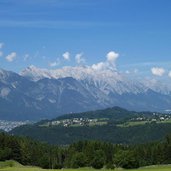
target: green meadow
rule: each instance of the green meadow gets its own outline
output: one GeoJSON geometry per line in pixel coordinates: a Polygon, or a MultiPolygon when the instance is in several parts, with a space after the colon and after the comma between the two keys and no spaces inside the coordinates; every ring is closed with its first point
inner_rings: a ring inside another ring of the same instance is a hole
{"type": "MultiPolygon", "coordinates": [[[[24,166],[14,161],[7,161],[5,162],[0,162],[0,171],[61,171],[59,170],[52,170],[48,169],[50,170],[43,169],[36,167],[34,167],[24,166]]],[[[131,169],[127,171],[171,171],[171,165],[164,165],[162,166],[153,166],[147,167],[136,169],[131,169]]],[[[88,170],[92,171],[95,171],[95,169],[89,168],[81,168],[79,169],[60,169],[63,171],[90,171],[88,170]]],[[[101,169],[100,170],[105,171],[109,171],[111,170],[105,169],[101,169]]],[[[122,170],[126,170],[124,169],[113,169],[117,171],[122,170]]]]}
{"type": "MultiPolygon", "coordinates": [[[[8,168],[0,169],[2,171],[61,171],[59,170],[47,170],[38,168],[30,167],[24,167],[20,168],[16,167],[10,167],[12,168],[8,168]]],[[[144,168],[137,169],[127,170],[130,171],[171,171],[171,167],[167,167],[163,166],[164,167],[160,167],[144,168]]],[[[87,169],[62,169],[62,171],[86,171],[91,170],[89,171],[93,171],[96,169],[85,168],[87,169]]],[[[110,170],[104,169],[100,169],[103,171],[108,171],[110,170]]],[[[114,169],[117,171],[121,170],[123,169],[114,169]]]]}

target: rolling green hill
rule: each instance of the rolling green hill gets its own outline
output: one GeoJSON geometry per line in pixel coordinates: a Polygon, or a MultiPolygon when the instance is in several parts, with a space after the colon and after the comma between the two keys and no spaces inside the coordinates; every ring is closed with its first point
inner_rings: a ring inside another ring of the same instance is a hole
{"type": "Polygon", "coordinates": [[[130,144],[143,143],[160,140],[164,138],[168,134],[171,132],[171,126],[170,122],[171,118],[171,115],[162,114],[158,113],[144,112],[140,112],[128,111],[124,109],[118,107],[114,107],[103,110],[100,110],[75,114],[64,115],[52,120],[45,120],[32,125],[27,125],[16,128],[9,133],[17,135],[27,136],[40,141],[47,142],[51,144],[55,144],[64,145],[73,143],[80,140],[99,140],[113,143],[126,144],[130,144]]]}

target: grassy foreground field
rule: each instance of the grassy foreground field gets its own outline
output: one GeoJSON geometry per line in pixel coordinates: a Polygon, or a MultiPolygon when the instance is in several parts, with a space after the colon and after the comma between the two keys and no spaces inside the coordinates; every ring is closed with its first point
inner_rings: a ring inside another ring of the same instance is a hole
{"type": "MultiPolygon", "coordinates": [[[[47,170],[38,168],[30,167],[9,167],[11,168],[6,168],[0,169],[0,171],[61,171],[59,170],[47,170]]],[[[133,169],[127,171],[171,171],[171,165],[170,167],[164,166],[162,167],[151,167],[147,168],[133,169]]],[[[62,171],[90,171],[88,170],[92,171],[95,171],[95,169],[85,168],[87,169],[62,169],[62,171]]],[[[103,171],[109,171],[111,170],[104,169],[100,169],[103,171]]],[[[123,169],[114,169],[117,171],[121,170],[123,169]]]]}
{"type": "MultiPolygon", "coordinates": [[[[5,162],[0,162],[0,171],[61,171],[59,170],[48,170],[35,167],[27,167],[23,166],[20,164],[14,161],[7,161],[5,162]]],[[[127,171],[171,171],[171,165],[167,165],[165,166],[152,166],[143,168],[135,169],[131,169],[127,171]]],[[[90,171],[88,170],[92,171],[95,171],[95,169],[87,168],[82,168],[80,169],[62,169],[62,171],[90,171]]],[[[111,170],[104,169],[100,169],[103,171],[109,171],[111,170]]],[[[119,170],[117,171],[121,170],[125,170],[123,169],[115,169],[116,171],[119,170]]]]}

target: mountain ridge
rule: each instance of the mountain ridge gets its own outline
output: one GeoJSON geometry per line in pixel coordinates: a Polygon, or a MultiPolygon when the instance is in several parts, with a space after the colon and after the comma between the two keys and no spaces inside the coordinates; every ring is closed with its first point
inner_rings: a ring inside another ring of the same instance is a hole
{"type": "Polygon", "coordinates": [[[53,70],[41,69],[31,66],[26,69],[27,72],[22,72],[19,74],[13,72],[0,69],[0,118],[8,120],[38,120],[52,118],[56,117],[61,114],[77,112],[82,112],[90,110],[102,109],[107,107],[118,106],[131,110],[142,111],[142,110],[157,111],[164,111],[170,109],[171,99],[171,93],[159,92],[147,87],[141,82],[134,80],[130,80],[120,73],[109,69],[106,69],[101,71],[95,70],[90,67],[65,67],[61,69],[53,70]],[[49,75],[53,71],[54,77],[49,75]],[[39,79],[33,79],[38,76],[39,79]],[[46,71],[46,75],[44,75],[44,71],[46,71]]]}

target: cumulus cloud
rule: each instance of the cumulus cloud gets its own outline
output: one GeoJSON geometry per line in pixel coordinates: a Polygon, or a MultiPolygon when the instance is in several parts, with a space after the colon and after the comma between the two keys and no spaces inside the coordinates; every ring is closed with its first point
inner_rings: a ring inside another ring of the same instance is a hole
{"type": "Polygon", "coordinates": [[[53,62],[49,63],[49,65],[50,67],[54,67],[58,65],[57,62],[53,62]]]}
{"type": "Polygon", "coordinates": [[[83,53],[78,53],[77,55],[76,53],[75,59],[77,63],[77,64],[81,64],[85,63],[85,58],[83,57],[83,53]]]}
{"type": "Polygon", "coordinates": [[[2,49],[4,45],[4,43],[0,42],[0,49],[2,49]]]}
{"type": "Polygon", "coordinates": [[[117,70],[116,67],[116,60],[118,59],[119,55],[120,54],[113,51],[111,51],[107,53],[106,58],[107,58],[106,63],[106,67],[109,69],[113,70],[117,70]]]}
{"type": "Polygon", "coordinates": [[[107,57],[107,61],[110,62],[115,62],[118,57],[119,57],[119,53],[113,52],[115,51],[111,51],[105,56],[107,57]]]}
{"type": "Polygon", "coordinates": [[[171,71],[169,71],[168,75],[171,79],[171,71]]]}
{"type": "Polygon", "coordinates": [[[94,70],[106,70],[104,69],[116,70],[116,64],[115,64],[117,59],[119,56],[119,54],[113,51],[111,51],[107,53],[106,58],[107,58],[106,61],[97,63],[98,64],[93,64],[92,67],[94,70]]]}
{"type": "Polygon", "coordinates": [[[160,67],[153,67],[152,69],[151,67],[151,71],[153,75],[159,76],[163,76],[165,72],[165,69],[160,67]]]}
{"type": "Polygon", "coordinates": [[[13,62],[17,55],[16,52],[14,52],[10,53],[10,54],[6,56],[6,60],[9,62],[13,62]]]}
{"type": "Polygon", "coordinates": [[[100,62],[96,64],[91,65],[93,66],[91,67],[95,70],[104,70],[106,67],[106,63],[102,62],[100,62]]]}
{"type": "Polygon", "coordinates": [[[70,53],[68,52],[66,52],[62,55],[65,60],[69,61],[70,59],[70,53]]]}
{"type": "Polygon", "coordinates": [[[3,52],[1,50],[0,52],[0,57],[4,56],[3,55],[3,52]]]}
{"type": "Polygon", "coordinates": [[[57,60],[53,62],[50,62],[49,65],[50,67],[54,67],[60,65],[60,59],[58,57],[57,60]]]}

